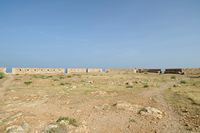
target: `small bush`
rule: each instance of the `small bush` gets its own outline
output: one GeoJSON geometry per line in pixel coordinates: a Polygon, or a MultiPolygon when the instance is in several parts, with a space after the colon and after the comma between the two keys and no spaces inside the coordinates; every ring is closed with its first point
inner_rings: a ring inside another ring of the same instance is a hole
{"type": "Polygon", "coordinates": [[[54,76],[50,76],[40,75],[35,75],[32,77],[37,78],[45,79],[52,78],[54,76]]]}
{"type": "Polygon", "coordinates": [[[150,86],[146,84],[142,87],[147,88],[150,86]]]}
{"type": "Polygon", "coordinates": [[[176,79],[176,77],[175,76],[171,76],[171,79],[176,79]]]}
{"type": "Polygon", "coordinates": [[[76,120],[76,119],[68,117],[61,117],[55,122],[60,123],[62,121],[66,122],[70,125],[72,125],[76,127],[78,126],[78,124],[76,120]]]}
{"type": "Polygon", "coordinates": [[[182,80],[179,82],[182,84],[186,84],[186,81],[182,80]]]}
{"type": "Polygon", "coordinates": [[[131,123],[135,123],[137,121],[135,119],[131,118],[129,118],[129,122],[131,123]]]}
{"type": "Polygon", "coordinates": [[[59,79],[53,79],[53,81],[59,81],[59,79]]]}
{"type": "Polygon", "coordinates": [[[64,76],[60,76],[59,79],[64,79],[65,77],[64,76]]]}
{"type": "Polygon", "coordinates": [[[126,88],[133,88],[133,86],[131,85],[127,85],[126,88]]]}
{"type": "Polygon", "coordinates": [[[67,78],[71,78],[72,76],[73,75],[68,75],[67,78]]]}
{"type": "Polygon", "coordinates": [[[65,83],[60,83],[60,85],[65,85],[65,83]]]}
{"type": "Polygon", "coordinates": [[[28,81],[24,82],[24,84],[29,85],[33,82],[31,81],[28,81]]]}
{"type": "Polygon", "coordinates": [[[0,79],[4,78],[5,76],[5,74],[1,72],[0,73],[0,79]]]}
{"type": "Polygon", "coordinates": [[[143,112],[147,112],[149,111],[145,108],[141,108],[138,112],[138,114],[141,114],[143,112]]]}

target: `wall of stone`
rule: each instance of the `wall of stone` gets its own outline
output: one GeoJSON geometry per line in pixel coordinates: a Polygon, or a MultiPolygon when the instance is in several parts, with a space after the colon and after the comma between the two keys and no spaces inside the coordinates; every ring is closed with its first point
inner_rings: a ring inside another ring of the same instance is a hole
{"type": "Polygon", "coordinates": [[[6,68],[0,67],[0,72],[6,73],[6,68]]]}
{"type": "Polygon", "coordinates": [[[87,71],[89,73],[94,73],[103,72],[103,69],[99,68],[88,68],[87,71]]]}
{"type": "Polygon", "coordinates": [[[112,68],[105,70],[110,73],[136,73],[137,71],[137,69],[133,68],[126,68],[128,69],[124,68],[112,68]]]}
{"type": "Polygon", "coordinates": [[[68,68],[67,71],[67,73],[87,73],[87,68],[68,68]]]}
{"type": "MultiPolygon", "coordinates": [[[[65,74],[65,69],[63,68],[12,68],[12,74],[65,74]]],[[[105,70],[110,73],[142,73],[146,72],[155,73],[160,73],[161,71],[161,69],[154,69],[132,68],[128,69],[124,68],[113,68],[105,70]]],[[[200,68],[175,68],[173,69],[165,69],[165,74],[179,74],[196,75],[200,75],[200,68]]],[[[67,71],[67,73],[94,73],[103,72],[103,69],[99,68],[68,68],[67,71]]],[[[6,68],[0,67],[0,72],[2,72],[6,73],[6,68]]]]}
{"type": "Polygon", "coordinates": [[[65,74],[65,69],[63,68],[12,68],[12,74],[65,74]]]}
{"type": "Polygon", "coordinates": [[[200,68],[187,68],[183,69],[184,74],[189,75],[200,75],[200,68]]]}

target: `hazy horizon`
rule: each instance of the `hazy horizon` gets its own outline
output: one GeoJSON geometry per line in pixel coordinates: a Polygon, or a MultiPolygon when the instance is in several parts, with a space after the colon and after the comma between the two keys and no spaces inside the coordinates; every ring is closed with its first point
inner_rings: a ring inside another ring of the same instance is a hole
{"type": "Polygon", "coordinates": [[[200,57],[200,5],[200,1],[196,0],[175,0],[163,1],[155,0],[151,1],[147,0],[136,1],[128,0],[123,1],[121,0],[103,0],[99,1],[87,0],[68,1],[62,0],[57,1],[51,0],[47,0],[41,1],[37,0],[33,1],[20,0],[16,1],[13,0],[9,1],[0,1],[0,46],[1,50],[0,59],[0,66],[9,68],[9,70],[13,67],[62,67],[66,68],[71,67],[97,67],[108,68],[112,67],[117,68],[130,68],[134,67],[155,68],[194,67],[200,67],[200,62],[198,61],[200,57]]]}

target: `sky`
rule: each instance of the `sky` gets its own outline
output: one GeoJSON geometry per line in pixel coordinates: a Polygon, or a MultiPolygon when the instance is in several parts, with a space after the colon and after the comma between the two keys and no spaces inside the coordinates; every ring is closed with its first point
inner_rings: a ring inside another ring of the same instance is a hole
{"type": "Polygon", "coordinates": [[[135,67],[156,68],[189,67],[200,67],[200,0],[0,0],[0,66],[11,68],[12,67],[101,67],[105,68],[114,67],[135,67]]]}

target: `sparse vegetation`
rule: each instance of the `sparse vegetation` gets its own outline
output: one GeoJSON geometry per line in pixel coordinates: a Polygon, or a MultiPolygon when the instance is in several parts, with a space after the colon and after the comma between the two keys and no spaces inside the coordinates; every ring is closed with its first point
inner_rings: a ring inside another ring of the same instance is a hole
{"type": "Polygon", "coordinates": [[[36,75],[32,76],[35,78],[46,79],[54,77],[52,76],[40,75],[36,75]]]}
{"type": "Polygon", "coordinates": [[[5,74],[1,72],[0,73],[0,79],[4,78],[5,74]]]}
{"type": "Polygon", "coordinates": [[[62,76],[59,76],[59,79],[64,79],[66,77],[62,76]]]}
{"type": "Polygon", "coordinates": [[[53,79],[53,81],[59,81],[59,79],[53,79]]]}
{"type": "Polygon", "coordinates": [[[171,79],[175,80],[176,78],[176,76],[171,76],[171,79]]]}
{"type": "Polygon", "coordinates": [[[76,119],[68,117],[61,117],[56,121],[57,123],[64,122],[65,122],[69,124],[70,125],[72,125],[76,127],[78,126],[78,121],[77,123],[76,119]]]}
{"type": "Polygon", "coordinates": [[[180,83],[182,84],[186,84],[186,81],[185,80],[181,80],[180,83]]]}
{"type": "Polygon", "coordinates": [[[127,85],[126,88],[133,88],[133,86],[131,85],[127,85]]]}
{"type": "MultiPolygon", "coordinates": [[[[174,79],[173,75],[165,75],[159,76],[155,74],[133,74],[125,73],[127,74],[104,73],[104,76],[93,76],[93,74],[84,74],[80,76],[73,75],[54,75],[50,76],[46,75],[34,75],[25,75],[15,76],[17,75],[7,76],[4,80],[0,80],[1,88],[5,88],[6,91],[0,88],[0,94],[7,94],[1,99],[0,107],[5,107],[10,110],[20,110],[25,114],[27,107],[37,106],[37,109],[33,109],[32,113],[38,117],[28,119],[32,130],[35,131],[42,123],[37,123],[33,126],[31,125],[33,121],[39,121],[43,114],[38,112],[41,107],[41,111],[48,112],[43,122],[49,124],[44,127],[46,130],[46,126],[50,128],[52,123],[57,126],[56,129],[48,130],[45,133],[53,133],[63,131],[72,131],[80,129],[91,129],[91,120],[100,128],[102,128],[102,121],[116,125],[115,120],[121,128],[124,128],[123,123],[128,123],[130,132],[134,132],[136,130],[131,127],[140,126],[141,122],[145,116],[144,124],[153,123],[153,121],[160,121],[157,119],[153,119],[154,116],[149,115],[149,110],[145,107],[152,107],[157,109],[161,109],[162,113],[171,114],[162,118],[162,122],[169,121],[173,116],[177,120],[175,124],[182,124],[176,117],[180,118],[182,122],[185,120],[190,127],[199,125],[200,108],[200,89],[199,91],[200,83],[199,78],[193,78],[183,75],[175,75],[177,80],[171,80],[174,79]],[[28,101],[22,103],[23,106],[18,106],[17,102],[23,100],[28,101]],[[182,80],[188,82],[185,84],[180,84],[182,80]],[[168,107],[172,107],[173,110],[167,110],[168,107]],[[57,121],[51,121],[55,116],[57,121]],[[91,116],[88,120],[85,116],[91,116]],[[119,121],[118,117],[124,117],[119,121]],[[81,122],[79,123],[78,119],[73,118],[79,118],[81,122]],[[64,76],[64,80],[60,77],[64,76]],[[73,78],[67,78],[67,76],[72,77],[73,78]],[[174,83],[176,87],[172,87],[174,83]],[[170,111],[174,112],[172,115],[170,111]],[[63,116],[59,118],[58,115],[63,116]],[[167,99],[163,99],[164,96],[167,99]]],[[[7,128],[6,122],[3,122],[0,128],[0,132],[7,128]]],[[[149,127],[144,126],[144,131],[149,131],[149,127]]],[[[0,117],[5,119],[3,114],[0,114],[0,117]]],[[[107,131],[107,126],[103,125],[107,131]]],[[[18,122],[22,122],[20,118],[18,122]]]]}
{"type": "Polygon", "coordinates": [[[67,78],[71,78],[73,76],[71,75],[67,75],[67,78]]]}
{"type": "Polygon", "coordinates": [[[63,86],[64,85],[70,85],[72,84],[65,82],[64,84],[63,82],[59,84],[63,86]]]}
{"type": "Polygon", "coordinates": [[[28,81],[24,82],[25,85],[29,85],[32,84],[32,81],[28,81]]]}
{"type": "Polygon", "coordinates": [[[147,84],[146,84],[142,87],[147,88],[150,86],[147,84]]]}
{"type": "Polygon", "coordinates": [[[131,118],[129,118],[129,122],[131,123],[135,123],[137,121],[135,119],[131,118]]]}
{"type": "Polygon", "coordinates": [[[60,83],[60,85],[65,85],[65,83],[60,83]]]}

